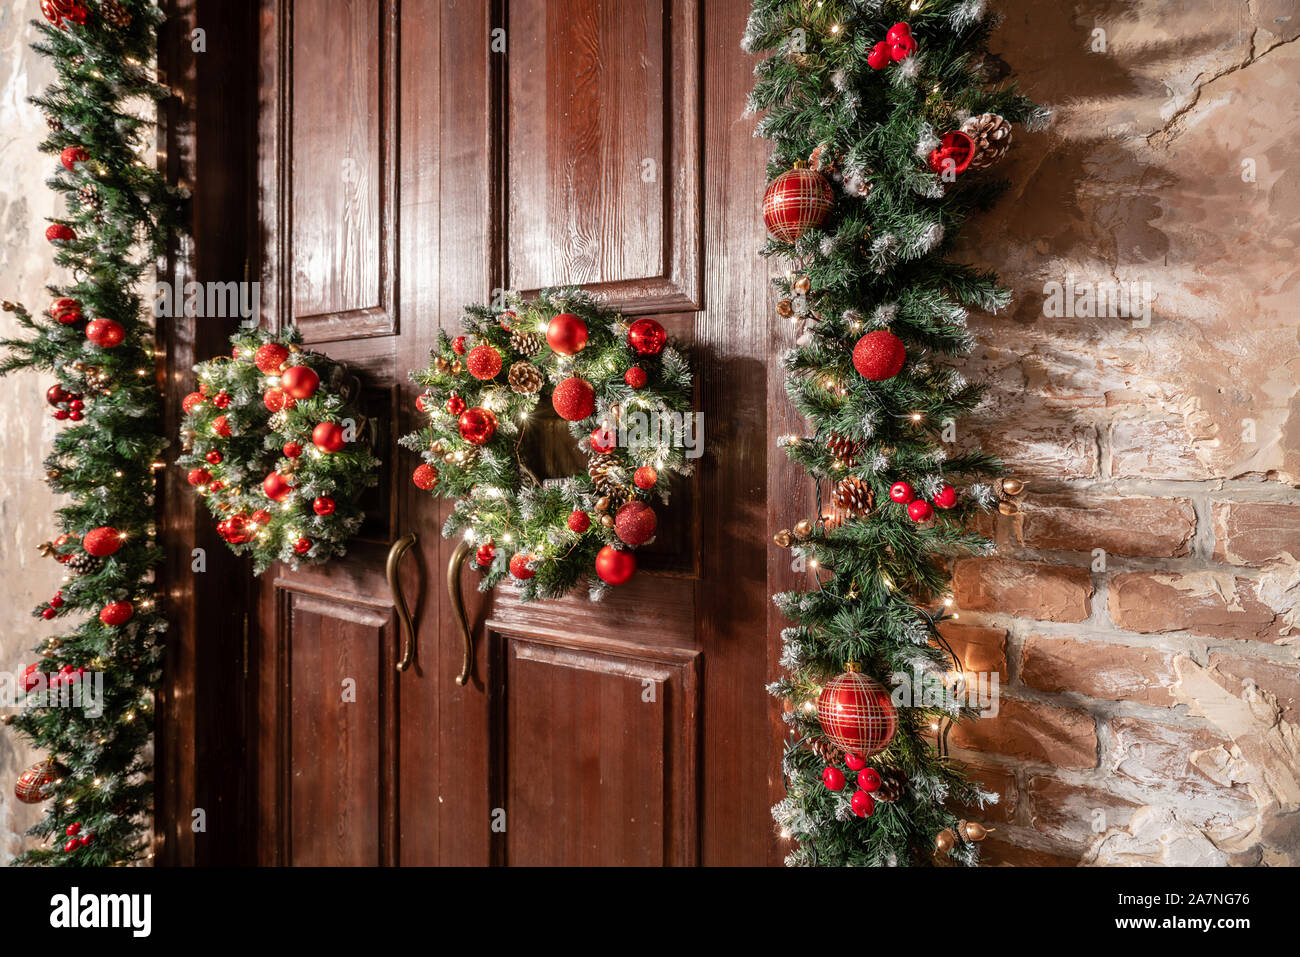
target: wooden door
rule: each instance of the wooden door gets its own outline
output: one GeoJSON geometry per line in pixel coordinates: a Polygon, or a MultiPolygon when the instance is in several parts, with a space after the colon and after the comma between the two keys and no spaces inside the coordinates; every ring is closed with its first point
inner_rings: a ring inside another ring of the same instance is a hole
{"type": "Polygon", "coordinates": [[[779,723],[763,687],[774,669],[768,594],[767,270],[757,256],[764,155],[742,114],[752,64],[738,51],[748,0],[628,2],[613,0],[262,0],[259,116],[260,272],[269,324],[297,323],[308,345],[349,363],[365,376],[370,414],[380,419],[385,475],[365,528],[345,558],[318,570],[272,568],[257,584],[249,666],[259,858],[283,864],[755,864],[780,858],[767,811],[779,783],[779,723]],[[458,686],[464,644],[444,584],[453,546],[438,535],[448,507],[415,489],[408,478],[417,460],[394,444],[415,422],[410,369],[424,365],[438,328],[457,329],[462,306],[505,288],[528,290],[579,283],[630,314],[654,316],[693,350],[706,445],[695,479],[676,496],[635,580],[598,605],[579,592],[559,601],[523,604],[506,588],[483,598],[467,569],[463,586],[474,636],[472,680],[458,686]],[[409,531],[419,536],[401,580],[416,609],[416,663],[399,675],[399,622],[384,576],[387,547],[409,531]]]}

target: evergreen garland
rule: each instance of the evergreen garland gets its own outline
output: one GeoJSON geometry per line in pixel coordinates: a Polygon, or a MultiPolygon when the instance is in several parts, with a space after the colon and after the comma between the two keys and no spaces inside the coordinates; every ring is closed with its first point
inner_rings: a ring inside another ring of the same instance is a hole
{"type": "Polygon", "coordinates": [[[34,49],[54,63],[59,79],[31,101],[43,110],[51,132],[40,149],[60,158],[47,185],[67,198],[67,213],[46,230],[57,262],[73,279],[48,291],[60,300],[43,317],[6,302],[26,336],[5,341],[0,374],[22,369],[48,371],[77,404],[61,403],[59,418],[73,420],[57,437],[45,465],[50,488],[68,499],[56,514],[61,534],[49,549],[68,573],[57,599],[33,612],[70,626],[36,650],[35,673],[72,675],[52,682],[65,689],[74,682],[91,689],[102,673],[103,711],[33,702],[11,723],[48,754],[54,774],[46,816],[30,832],[48,843],[17,858],[17,864],[122,865],[148,854],[148,819],[152,806],[151,766],[146,754],[153,727],[153,692],[160,678],[164,620],[154,594],[154,570],[161,557],[155,542],[154,487],[162,448],[151,317],[138,288],[180,221],[181,198],[151,163],[155,132],[154,105],[171,94],[151,77],[161,11],[146,0],[46,0],[34,49]],[[120,546],[99,559],[82,549],[82,536],[100,528],[116,529],[120,546]],[[89,341],[85,327],[94,319],[110,332],[100,346],[89,341]],[[111,625],[123,612],[129,601],[130,620],[111,625]]]}
{"type": "Polygon", "coordinates": [[[741,47],[769,54],[757,64],[749,108],[763,113],[755,134],[773,140],[770,178],[808,160],[834,185],[834,207],[829,217],[787,242],[771,237],[760,252],[793,261],[792,274],[777,280],[783,314],[799,324],[800,335],[784,359],[787,392],[812,434],[781,438],[790,459],[818,483],[850,482],[863,509],[806,523],[777,536],[818,575],[817,588],[773,596],[794,624],[783,632],[783,677],[768,689],[786,702],[790,734],[782,763],[788,794],[772,811],[783,835],[793,841],[789,865],[975,864],[980,827],[964,829],[945,801],[977,807],[997,798],[970,783],[945,753],[949,722],[974,715],[950,680],[955,663],[938,632],[949,582],[946,561],[957,553],[987,553],[992,544],[964,527],[1003,495],[1001,463],[979,450],[949,453],[941,437],[945,422],[975,411],[985,392],[943,361],[966,354],[974,344],[965,324],[968,309],[998,312],[1010,299],[994,275],[947,260],[945,252],[967,215],[992,201],[1004,185],[971,168],[957,175],[930,159],[945,134],[986,113],[1035,127],[1048,117],[1008,83],[995,83],[986,41],[995,24],[981,0],[755,0],[741,47]],[[824,734],[815,709],[823,684],[854,665],[887,689],[928,676],[946,689],[938,699],[916,697],[898,708],[898,729],[888,747],[869,762],[899,789],[882,789],[869,816],[858,816],[852,804],[853,783],[833,791],[822,782],[825,768],[845,769],[845,757],[824,734]],[[906,344],[907,364],[892,378],[870,381],[854,369],[854,346],[865,334],[886,329],[906,344]],[[948,501],[948,484],[959,490],[956,503],[919,522],[889,492],[905,481],[920,499],[948,501]],[[891,27],[909,26],[912,49],[889,57],[891,27]]]}

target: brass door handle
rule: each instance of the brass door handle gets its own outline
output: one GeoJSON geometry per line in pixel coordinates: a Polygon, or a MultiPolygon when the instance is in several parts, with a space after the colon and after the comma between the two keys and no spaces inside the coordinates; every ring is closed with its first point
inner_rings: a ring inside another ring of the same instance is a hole
{"type": "Polygon", "coordinates": [[[462,633],[464,654],[461,672],[455,680],[457,685],[465,687],[471,679],[473,663],[473,640],[465,610],[465,606],[461,589],[461,571],[470,554],[470,547],[466,541],[461,540],[452,554],[447,568],[447,580],[448,592],[462,633]]]}
{"type": "Polygon", "coordinates": [[[398,612],[403,640],[402,654],[396,665],[397,671],[402,672],[409,668],[413,660],[416,636],[415,627],[401,585],[398,572],[400,562],[403,556],[415,543],[417,539],[415,533],[410,533],[391,544],[386,565],[386,576],[394,604],[398,612]]]}

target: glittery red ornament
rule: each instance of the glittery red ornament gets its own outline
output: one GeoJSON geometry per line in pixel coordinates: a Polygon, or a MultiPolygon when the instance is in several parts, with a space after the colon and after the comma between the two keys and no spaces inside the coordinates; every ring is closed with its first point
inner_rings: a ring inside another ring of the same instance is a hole
{"type": "Polygon", "coordinates": [[[453,351],[457,354],[463,356],[466,354],[467,350],[466,336],[462,335],[454,338],[452,344],[453,351]]]}
{"type": "Polygon", "coordinates": [[[258,348],[254,355],[254,363],[260,371],[269,374],[275,374],[279,373],[283,365],[289,359],[290,351],[286,346],[278,343],[266,343],[258,348]]]}
{"type": "Polygon", "coordinates": [[[950,484],[943,484],[934,496],[933,502],[936,507],[943,509],[949,509],[955,506],[957,502],[957,494],[954,488],[950,484]]]}
{"type": "Polygon", "coordinates": [[[535,570],[529,568],[528,563],[532,560],[532,556],[521,553],[516,553],[509,559],[509,570],[511,575],[517,579],[522,580],[527,580],[531,578],[536,574],[535,570]]]}
{"type": "Polygon", "coordinates": [[[290,441],[283,446],[282,451],[285,457],[292,459],[296,459],[302,454],[303,446],[299,443],[295,441],[290,441]]]}
{"type": "Polygon", "coordinates": [[[87,554],[97,557],[106,557],[112,555],[121,547],[122,537],[116,528],[109,526],[94,528],[85,534],[82,541],[82,547],[87,554]]]}
{"type": "Polygon", "coordinates": [[[889,492],[891,500],[900,504],[907,504],[915,498],[912,486],[908,482],[900,481],[892,484],[889,492]]]}
{"type": "Polygon", "coordinates": [[[612,451],[617,445],[617,433],[606,427],[600,427],[592,432],[589,439],[593,452],[604,453],[612,451]]]}
{"type": "Polygon", "coordinates": [[[914,522],[921,523],[926,522],[932,519],[934,514],[932,506],[928,502],[918,499],[908,504],[907,509],[908,515],[914,522]]]}
{"type": "Polygon", "coordinates": [[[426,463],[418,466],[414,471],[412,478],[415,485],[422,490],[428,491],[432,489],[437,485],[439,478],[439,474],[436,467],[426,463]]]}
{"type": "Polygon", "coordinates": [[[624,374],[624,378],[625,384],[634,389],[639,389],[645,386],[648,378],[645,370],[639,366],[631,366],[624,374]]]}
{"type": "MultiPolygon", "coordinates": [[[[218,531],[225,540],[233,544],[241,544],[251,540],[253,533],[252,523],[249,517],[242,514],[235,514],[218,525],[218,531]]],[[[269,520],[269,513],[262,512],[269,520]]]]}
{"type": "Polygon", "coordinates": [[[294,552],[299,555],[305,555],[312,549],[312,543],[310,539],[305,537],[300,537],[295,542],[293,548],[294,552]]]}
{"type": "Polygon", "coordinates": [[[642,466],[637,469],[634,474],[634,484],[639,488],[643,490],[648,490],[654,487],[657,483],[657,470],[649,466],[642,466]]]}
{"type": "Polygon", "coordinates": [[[772,238],[791,244],[809,229],[821,226],[830,215],[834,202],[831,186],[820,172],[804,168],[796,168],[783,173],[771,182],[767,188],[763,200],[763,214],[765,226],[772,238]]]}
{"type": "Polygon", "coordinates": [[[446,410],[450,415],[457,416],[461,415],[466,409],[466,404],[465,400],[453,392],[446,402],[446,410]]]}
{"type": "Polygon", "coordinates": [[[495,557],[495,550],[493,542],[490,540],[481,545],[476,551],[475,556],[475,562],[481,568],[486,568],[491,565],[495,557]]]}
{"type": "Polygon", "coordinates": [[[568,528],[575,533],[580,534],[585,533],[590,527],[591,523],[590,516],[584,510],[574,510],[569,517],[567,521],[568,528]]]}
{"type": "Polygon", "coordinates": [[[313,502],[313,511],[320,516],[328,516],[333,514],[336,509],[336,503],[330,496],[319,496],[313,502]]]}
{"type": "Polygon", "coordinates": [[[46,761],[32,766],[22,773],[15,784],[15,796],[21,803],[32,804],[41,803],[51,796],[53,783],[58,777],[58,770],[52,761],[46,761]]]}
{"type": "Polygon", "coordinates": [[[212,475],[207,469],[201,468],[194,468],[187,473],[187,480],[190,485],[195,487],[208,485],[212,480],[212,475]]]}
{"type": "Polygon", "coordinates": [[[46,239],[52,242],[59,241],[70,241],[75,240],[76,236],[75,232],[68,226],[64,224],[55,223],[50,225],[45,231],[46,239]]]}
{"type": "Polygon", "coordinates": [[[893,738],[897,725],[897,716],[888,692],[882,686],[856,671],[848,671],[828,680],[818,698],[817,713],[823,732],[837,745],[847,751],[853,751],[859,758],[872,756],[884,750],[893,738]]]}
{"type": "Polygon", "coordinates": [[[323,422],[316,425],[312,434],[312,443],[321,451],[327,453],[336,453],[343,449],[346,444],[344,430],[339,424],[331,422],[323,422]]]}
{"type": "Polygon", "coordinates": [[[294,488],[292,481],[281,472],[273,471],[266,476],[263,483],[263,490],[266,496],[273,501],[279,502],[284,500],[294,488]]]}
{"type": "Polygon", "coordinates": [[[215,418],[212,423],[212,429],[215,434],[222,437],[230,437],[232,434],[232,427],[226,415],[222,415],[215,418]]]}
{"type": "Polygon", "coordinates": [[[498,425],[496,416],[489,409],[478,407],[468,409],[461,414],[458,421],[459,433],[464,440],[475,445],[484,445],[494,437],[498,425]]]}
{"type": "Polygon", "coordinates": [[[900,372],[906,360],[906,350],[902,340],[887,330],[876,330],[865,335],[859,339],[853,350],[853,366],[865,378],[872,381],[882,381],[892,378],[900,372]]]}
{"type": "Polygon", "coordinates": [[[225,488],[225,483],[219,479],[211,483],[208,490],[215,492],[219,491],[225,488]]]}
{"type": "Polygon", "coordinates": [[[314,370],[307,366],[297,365],[284,370],[281,376],[281,386],[288,395],[296,399],[307,399],[314,395],[319,385],[319,376],[314,370]]]}
{"type": "Polygon", "coordinates": [[[654,536],[657,524],[657,518],[653,509],[645,502],[638,500],[632,500],[620,507],[615,516],[615,532],[624,543],[635,547],[643,544],[654,536]]]}
{"type": "Polygon", "coordinates": [[[629,327],[627,337],[628,344],[639,356],[652,357],[660,354],[667,342],[667,335],[663,326],[655,320],[647,318],[635,320],[629,327]]]}
{"type": "Polygon", "coordinates": [[[214,405],[218,408],[225,409],[229,407],[231,400],[229,394],[224,391],[220,391],[213,399],[214,405]]]}
{"type": "Polygon", "coordinates": [[[826,767],[823,772],[822,778],[824,786],[831,791],[841,791],[845,784],[845,775],[838,768],[832,767],[826,767]]]}
{"type": "Polygon", "coordinates": [[[851,798],[851,806],[854,813],[860,817],[870,817],[874,813],[875,805],[875,800],[869,794],[861,790],[854,792],[851,798]]]}
{"type": "Polygon", "coordinates": [[[560,355],[571,356],[582,350],[588,341],[588,328],[584,321],[570,313],[560,313],[551,319],[547,326],[546,335],[547,343],[553,351],[560,355]]]}
{"type": "Polygon", "coordinates": [[[488,380],[493,378],[501,372],[503,361],[501,355],[491,344],[483,343],[471,350],[466,358],[466,368],[474,378],[481,380],[488,380]]]}
{"type": "Polygon", "coordinates": [[[128,601],[118,601],[106,605],[99,614],[99,618],[105,625],[114,626],[120,626],[130,620],[134,612],[133,604],[128,601]]]}
{"type": "Polygon", "coordinates": [[[63,166],[69,171],[74,171],[77,163],[84,163],[90,159],[90,155],[86,150],[79,146],[70,146],[61,151],[60,160],[63,166]]]}
{"type": "Polygon", "coordinates": [[[577,377],[570,377],[559,383],[555,388],[552,395],[552,403],[557,413],[562,418],[569,421],[581,421],[591,416],[595,409],[595,394],[592,385],[585,380],[577,377]]]}
{"type": "Polygon", "coordinates": [[[191,392],[185,396],[182,402],[182,408],[184,413],[188,414],[197,406],[206,401],[206,397],[202,394],[198,392],[191,392]]]}
{"type": "Polygon", "coordinates": [[[103,318],[99,318],[89,321],[84,330],[87,340],[103,348],[113,348],[121,344],[125,337],[125,331],[122,325],[114,320],[103,318]]]}
{"type": "Polygon", "coordinates": [[[608,545],[600,550],[595,561],[595,569],[599,577],[608,584],[618,586],[627,582],[634,575],[636,568],[636,559],[632,552],[618,549],[608,545]]]}

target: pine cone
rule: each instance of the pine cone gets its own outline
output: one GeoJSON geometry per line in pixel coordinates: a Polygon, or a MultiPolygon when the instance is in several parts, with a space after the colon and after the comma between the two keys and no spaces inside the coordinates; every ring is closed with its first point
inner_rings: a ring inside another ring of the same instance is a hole
{"type": "Polygon", "coordinates": [[[510,339],[510,346],[518,353],[528,358],[539,355],[543,348],[543,341],[541,336],[536,333],[516,329],[511,332],[510,339]]]}
{"type": "Polygon", "coordinates": [[[46,121],[48,129],[52,132],[61,132],[64,128],[61,120],[56,116],[47,116],[46,121]]]}
{"type": "Polygon", "coordinates": [[[834,488],[833,499],[836,505],[856,517],[861,517],[870,512],[873,506],[873,494],[869,486],[861,479],[856,476],[850,475],[838,482],[834,488]]]}
{"type": "Polygon", "coordinates": [[[840,748],[827,738],[821,737],[809,738],[808,744],[810,748],[820,759],[825,765],[834,765],[841,759],[842,753],[840,748]]]}
{"type": "Polygon", "coordinates": [[[602,494],[595,504],[596,511],[602,515],[602,523],[607,524],[612,523],[614,513],[630,500],[629,490],[622,486],[614,486],[602,494]]]}
{"type": "Polygon", "coordinates": [[[512,364],[508,373],[508,382],[512,391],[519,394],[533,394],[540,391],[544,383],[544,377],[541,371],[534,365],[526,361],[521,360],[512,364]]]}
{"type": "Polygon", "coordinates": [[[588,468],[588,473],[597,491],[603,494],[608,494],[615,489],[622,489],[622,485],[617,476],[623,468],[617,455],[609,453],[599,453],[589,457],[588,468]]]}
{"type": "Polygon", "coordinates": [[[837,433],[832,433],[826,443],[828,451],[845,467],[852,468],[857,464],[857,456],[861,450],[861,443],[837,433]]]}
{"type": "Polygon", "coordinates": [[[103,564],[102,559],[83,552],[73,554],[64,565],[73,572],[81,575],[92,574],[100,570],[103,564]]]}
{"type": "Polygon", "coordinates": [[[105,21],[120,29],[124,29],[130,25],[132,17],[129,11],[117,0],[103,0],[100,4],[100,12],[105,21]]]}
{"type": "Polygon", "coordinates": [[[882,767],[879,771],[881,778],[881,784],[874,794],[876,800],[890,803],[900,799],[905,789],[906,781],[903,775],[895,769],[882,767]]]}
{"type": "Polygon", "coordinates": [[[89,184],[79,187],[77,194],[79,200],[84,207],[94,210],[100,209],[103,204],[103,199],[95,188],[89,184]]]}
{"type": "Polygon", "coordinates": [[[975,153],[970,165],[970,169],[977,170],[986,168],[1000,159],[1009,149],[1012,131],[1010,123],[1000,115],[988,113],[972,116],[961,125],[960,130],[971,137],[975,145],[975,153]]]}

